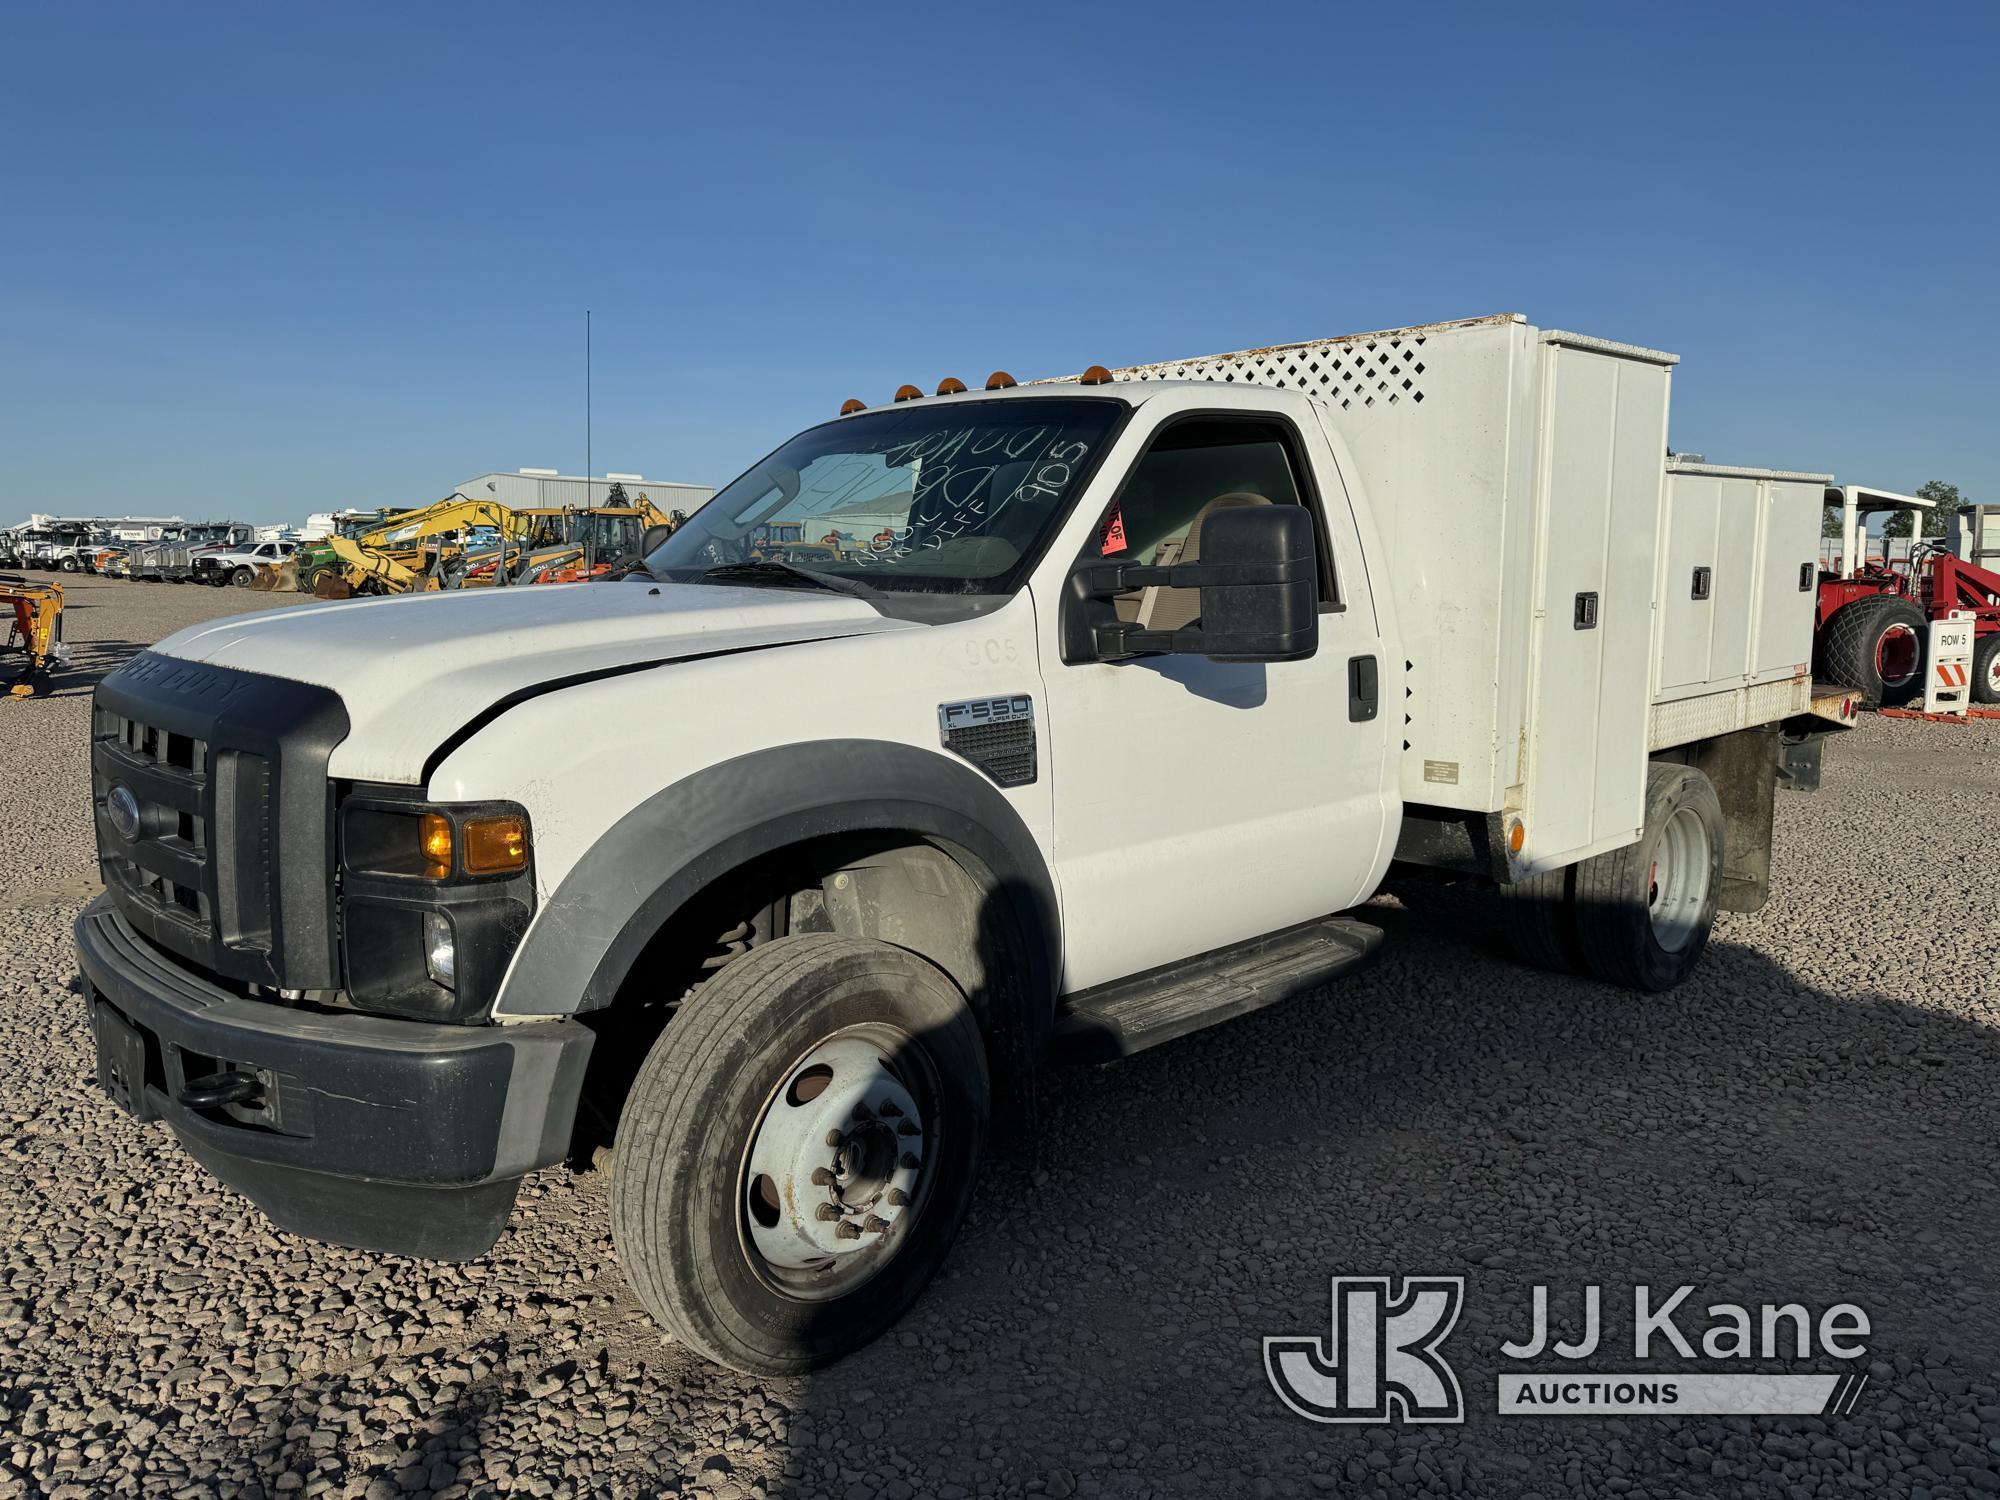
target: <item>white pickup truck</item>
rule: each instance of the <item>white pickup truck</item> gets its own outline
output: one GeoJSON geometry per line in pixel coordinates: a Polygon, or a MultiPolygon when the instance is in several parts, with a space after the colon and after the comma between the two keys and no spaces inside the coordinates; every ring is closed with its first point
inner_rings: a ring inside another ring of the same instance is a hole
{"type": "Polygon", "coordinates": [[[175,634],[106,677],[95,694],[92,777],[105,890],[75,929],[105,1089],[139,1119],[165,1118],[191,1153],[289,1229],[350,1245],[445,1258],[481,1255],[505,1228],[523,1175],[614,1141],[612,1201],[620,1258],[641,1299],[687,1345],[745,1371],[796,1371],[839,1357],[897,1319],[947,1254],[990,1134],[1031,1128],[1036,1071],[1051,1059],[1107,1061],[1323,984],[1369,959],[1381,934],[1357,916],[1396,858],[1491,880],[1523,957],[1640,990],[1673,986],[1699,961],[1717,908],[1754,908],[1768,888],[1773,787],[1818,772],[1809,661],[1821,478],[1666,466],[1670,355],[1536,328],[1508,315],[1019,386],[1008,377],[847,413],[785,442],[616,583],[417,596],[235,617],[175,634]]]}

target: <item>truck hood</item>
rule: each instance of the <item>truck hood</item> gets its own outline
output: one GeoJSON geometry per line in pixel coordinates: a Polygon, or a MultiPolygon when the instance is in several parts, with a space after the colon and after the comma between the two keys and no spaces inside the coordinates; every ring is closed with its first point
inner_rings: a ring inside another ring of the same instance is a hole
{"type": "Polygon", "coordinates": [[[335,751],[329,770],[335,777],[416,784],[431,756],[454,733],[496,705],[557,683],[674,661],[868,633],[923,628],[911,622],[885,618],[861,600],[816,591],[627,582],[509,587],[304,605],[216,621],[177,632],[152,648],[157,654],[315,684],[338,692],[349,716],[350,734],[335,751]]]}

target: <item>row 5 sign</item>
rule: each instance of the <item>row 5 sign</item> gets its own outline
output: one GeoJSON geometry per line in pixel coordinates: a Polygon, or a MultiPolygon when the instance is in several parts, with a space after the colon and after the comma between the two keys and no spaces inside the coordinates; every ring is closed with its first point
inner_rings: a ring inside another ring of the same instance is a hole
{"type": "Polygon", "coordinates": [[[1971,672],[1974,638],[1974,621],[1970,615],[1956,614],[1951,618],[1932,621],[1929,626],[1924,710],[1929,713],[1966,714],[1969,705],[1971,672]]]}

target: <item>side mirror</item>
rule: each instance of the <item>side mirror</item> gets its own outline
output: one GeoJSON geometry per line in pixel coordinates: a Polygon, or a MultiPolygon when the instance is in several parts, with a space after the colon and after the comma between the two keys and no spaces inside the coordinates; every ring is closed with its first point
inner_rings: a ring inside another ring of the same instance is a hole
{"type": "Polygon", "coordinates": [[[1071,575],[1063,622],[1065,662],[1116,661],[1149,654],[1188,654],[1235,662],[1274,662],[1309,658],[1317,649],[1318,612],[1317,553],[1312,516],[1303,506],[1276,505],[1220,508],[1202,519],[1200,560],[1161,568],[1114,562],[1086,564],[1071,575]],[[1118,594],[1142,587],[1198,588],[1201,607],[1197,622],[1173,631],[1152,631],[1118,619],[1112,601],[1118,594]]]}

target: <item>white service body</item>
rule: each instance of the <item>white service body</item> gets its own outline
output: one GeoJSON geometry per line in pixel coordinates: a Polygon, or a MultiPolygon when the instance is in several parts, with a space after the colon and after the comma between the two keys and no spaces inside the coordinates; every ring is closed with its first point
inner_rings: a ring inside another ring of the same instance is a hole
{"type": "MultiPolygon", "coordinates": [[[[435,800],[513,799],[532,814],[536,885],[544,898],[629,809],[690,774],[769,747],[844,738],[893,742],[940,755],[940,704],[1016,693],[1034,698],[1039,779],[1004,792],[1046,859],[1059,900],[1065,994],[1152,969],[1367,901],[1389,867],[1407,802],[1520,824],[1515,874],[1568,864],[1639,836],[1656,697],[1732,693],[1734,728],[1794,711],[1746,704],[1742,691],[1810,656],[1810,610],[1731,586],[1730,609],[1753,612],[1747,645],[1733,625],[1700,663],[1673,645],[1671,687],[1662,678],[1670,354],[1533,327],[1509,316],[1120,370],[1104,388],[1135,408],[1023,587],[990,614],[939,624],[889,617],[861,600],[786,590],[623,583],[434,594],[318,605],[200,625],[159,643],[160,654],[311,682],[337,690],[352,722],[329,767],[333,777],[419,785],[435,800]],[[1124,477],[1162,421],[1192,411],[1268,413],[1296,426],[1318,495],[1341,605],[1322,613],[1315,655],[1264,666],[1183,656],[1065,665],[1058,650],[1062,590],[1124,477]],[[1349,722],[1347,663],[1370,654],[1381,660],[1380,716],[1349,722]]],[[[1768,549],[1772,580],[1794,567],[1784,478],[1756,479],[1749,536],[1768,549]]],[[[936,397],[938,404],[1076,395],[1074,385],[936,397]]],[[[1692,504],[1678,542],[1690,555],[1721,542],[1692,504]]]]}

